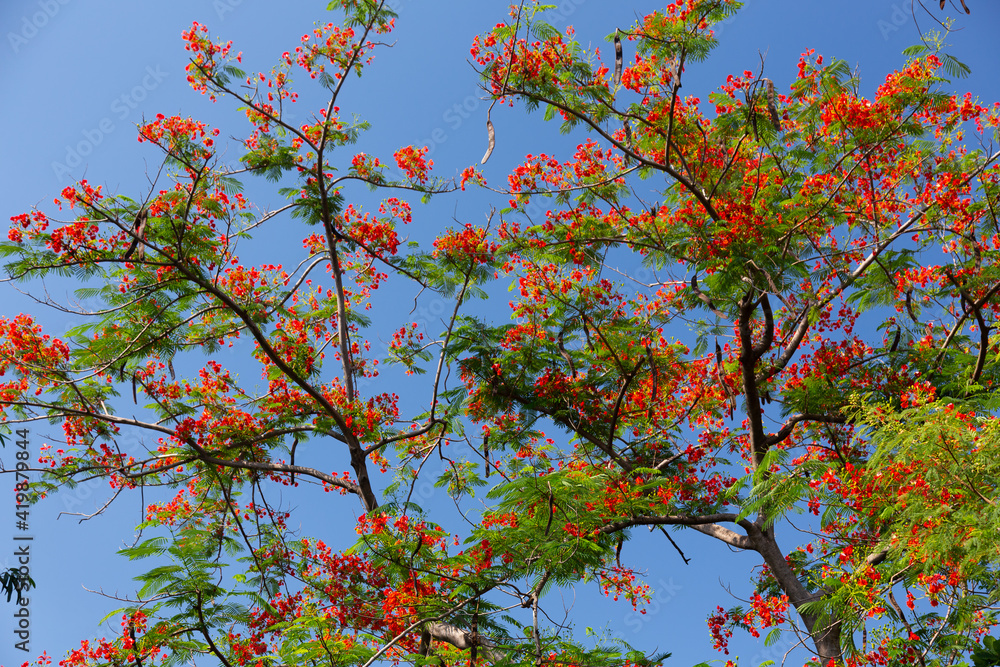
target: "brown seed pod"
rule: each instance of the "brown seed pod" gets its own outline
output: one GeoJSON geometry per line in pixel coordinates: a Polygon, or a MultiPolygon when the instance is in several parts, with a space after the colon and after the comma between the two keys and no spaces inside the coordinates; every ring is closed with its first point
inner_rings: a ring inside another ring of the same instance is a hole
{"type": "Polygon", "coordinates": [[[143,240],[145,236],[145,228],[148,216],[146,209],[141,209],[138,213],[133,223],[133,231],[132,229],[133,238],[129,247],[123,256],[123,260],[129,260],[135,252],[138,259],[142,259],[144,247],[140,245],[140,240],[143,240]]]}
{"type": "Polygon", "coordinates": [[[485,164],[489,158],[495,146],[495,131],[491,120],[487,119],[488,141],[488,148],[481,161],[481,164],[485,164]]]}
{"type": "Polygon", "coordinates": [[[777,110],[776,102],[775,87],[773,82],[769,79],[763,79],[766,83],[766,101],[771,120],[776,130],[780,131],[781,127],[780,122],[780,117],[777,110]]]}
{"type": "Polygon", "coordinates": [[[905,304],[907,312],[910,317],[915,323],[919,322],[918,318],[914,314],[912,303],[912,287],[906,291],[905,296],[905,304]]]}
{"type": "Polygon", "coordinates": [[[614,40],[615,52],[615,66],[613,82],[615,86],[619,85],[621,81],[623,62],[623,55],[621,41],[618,30],[617,29],[614,40]]]}
{"type": "MultiPolygon", "coordinates": [[[[624,130],[626,145],[629,151],[633,150],[633,141],[632,132],[629,121],[625,119],[624,124],[624,130]]],[[[626,152],[624,159],[625,164],[628,165],[631,161],[630,157],[626,152]]]]}
{"type": "Polygon", "coordinates": [[[889,351],[891,353],[896,351],[900,342],[901,336],[901,329],[897,328],[895,332],[894,338],[890,346],[889,351]]]}
{"type": "Polygon", "coordinates": [[[492,465],[490,461],[489,442],[489,434],[485,434],[483,438],[483,450],[485,462],[485,477],[489,478],[491,470],[492,465]]]}

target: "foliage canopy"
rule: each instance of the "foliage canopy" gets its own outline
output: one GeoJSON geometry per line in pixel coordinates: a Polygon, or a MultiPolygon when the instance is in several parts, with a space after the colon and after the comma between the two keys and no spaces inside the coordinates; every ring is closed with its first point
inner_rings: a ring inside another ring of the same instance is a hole
{"type": "Polygon", "coordinates": [[[994,664],[998,586],[998,425],[1000,246],[997,109],[943,90],[965,66],[930,44],[907,51],[909,61],[866,98],[845,62],[804,53],[792,88],[780,92],[763,71],[734,74],[701,99],[680,94],[685,70],[715,47],[712,26],[739,9],[732,0],[686,0],[611,34],[613,63],[542,21],[541,6],[528,0],[471,46],[485,89],[493,101],[520,103],[587,135],[571,156],[528,155],[501,191],[510,203],[486,223],[443,229],[428,248],[402,242],[399,230],[413,215],[404,194],[426,197],[486,184],[476,166],[452,180],[436,178],[424,147],[403,146],[390,162],[348,148],[368,125],[341,112],[343,83],[366,68],[396,19],[385,1],[334,0],[340,23],[323,24],[269,73],[246,73],[230,42],[213,41],[197,22],[184,34],[193,89],[240,107],[251,124],[238,163],[224,162],[213,129],[191,118],[159,116],[140,127],[140,139],[163,150],[163,184],[134,199],[82,181],[61,191],[59,216],[36,210],[17,216],[0,250],[13,281],[70,275],[99,306],[80,327],[53,337],[26,314],[0,320],[0,410],[10,425],[49,419],[63,428],[63,443],[46,448],[32,492],[40,497],[97,476],[123,497],[151,491],[139,540],[121,555],[150,565],[123,606],[121,634],[81,644],[64,665],[371,665],[378,662],[429,664],[650,665],[670,658],[576,636],[546,614],[547,593],[588,580],[641,609],[652,592],[623,547],[637,528],[657,529],[668,547],[685,528],[756,556],[762,566],[751,600],[707,619],[714,646],[724,651],[733,631],[789,633],[823,664],[994,664]],[[331,514],[354,498],[361,504],[355,535],[299,536],[275,489],[291,498],[312,485],[325,489],[331,514]],[[386,288],[433,294],[451,304],[440,329],[425,329],[370,304],[386,288]],[[304,239],[295,265],[243,263],[237,253],[278,223],[304,239]],[[297,95],[291,75],[305,73],[328,93],[325,110],[299,125],[286,118],[297,95]],[[243,196],[243,179],[255,174],[272,181],[288,205],[262,214],[243,196]],[[413,493],[428,477],[460,510],[457,516],[413,493]],[[385,194],[377,212],[350,203],[353,181],[385,194]],[[379,375],[387,363],[407,371],[405,389],[379,375]],[[141,452],[119,446],[124,432],[143,434],[141,452]],[[421,410],[402,413],[401,391],[420,397],[421,410]],[[386,351],[376,340],[392,330],[386,351]]]}

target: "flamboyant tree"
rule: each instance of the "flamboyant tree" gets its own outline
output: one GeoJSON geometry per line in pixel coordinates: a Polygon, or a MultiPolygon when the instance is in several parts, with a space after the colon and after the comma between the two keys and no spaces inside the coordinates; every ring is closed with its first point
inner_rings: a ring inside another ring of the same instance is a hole
{"type": "Polygon", "coordinates": [[[117,497],[148,493],[141,539],[122,555],[150,563],[134,595],[123,601],[121,634],[82,643],[64,665],[371,665],[378,662],[429,664],[648,665],[665,659],[575,636],[546,613],[549,592],[589,580],[642,608],[651,592],[623,546],[639,526],[658,530],[669,547],[677,530],[692,529],[759,560],[756,591],[743,607],[717,608],[706,633],[723,652],[733,631],[790,633],[823,664],[954,665],[965,657],[990,665],[994,643],[977,644],[997,621],[997,318],[1000,305],[997,108],[942,92],[943,77],[964,67],[932,46],[921,47],[866,100],[845,63],[805,53],[790,91],[779,92],[764,71],[733,74],[704,100],[680,92],[688,64],[710,55],[713,25],[738,9],[730,0],[685,0],[614,33],[607,62],[541,20],[539,4],[526,0],[471,46],[489,96],[500,103],[521,103],[588,135],[570,156],[528,155],[501,192],[510,205],[485,225],[442,229],[431,247],[403,247],[398,230],[411,216],[406,191],[426,196],[483,182],[472,167],[456,182],[433,179],[423,148],[403,147],[389,162],[347,148],[366,126],[342,113],[341,86],[367,64],[395,17],[383,1],[335,0],[344,23],[321,25],[269,73],[246,74],[230,43],[213,41],[198,23],[185,33],[192,87],[241,107],[250,123],[239,164],[224,163],[212,129],[192,119],[160,116],[140,128],[140,139],[162,149],[170,184],[134,199],[82,182],[62,190],[59,214],[18,214],[2,250],[17,281],[71,274],[101,306],[75,331],[47,334],[28,314],[0,320],[0,406],[9,425],[50,419],[64,430],[40,461],[45,475],[30,488],[39,497],[94,476],[107,480],[117,497]],[[437,330],[396,319],[385,355],[372,342],[392,313],[365,314],[377,289],[435,292],[453,305],[437,330]],[[361,512],[353,534],[297,535],[276,495],[292,498],[321,485],[332,514],[355,498],[361,512]],[[277,223],[300,231],[303,249],[293,265],[246,265],[237,254],[277,223]],[[325,108],[305,122],[288,122],[293,76],[305,72],[328,92],[325,108]],[[282,184],[287,206],[261,214],[243,197],[241,179],[257,173],[282,184]],[[427,477],[456,503],[459,514],[415,502],[427,477]],[[349,204],[356,181],[385,193],[377,212],[349,204]],[[410,385],[381,384],[379,369],[390,361],[410,371],[410,385]],[[419,396],[420,412],[401,415],[400,390],[419,396]],[[125,431],[144,434],[141,452],[118,446],[125,431]],[[503,306],[487,317],[472,299],[491,296],[503,306]]]}
{"type": "Polygon", "coordinates": [[[609,550],[631,526],[689,526],[738,549],[756,551],[764,565],[757,592],[746,608],[722,609],[710,622],[720,648],[735,625],[756,631],[786,623],[811,643],[821,662],[949,664],[993,623],[995,556],[993,469],[997,292],[996,129],[999,110],[941,92],[942,75],[962,73],[964,65],[926,46],[910,50],[911,60],[865,100],[845,63],[805,52],[792,90],[780,94],[763,71],[731,76],[703,102],[680,94],[686,63],[704,58],[713,45],[711,26],[734,8],[726,2],[680,2],[614,35],[615,63],[597,64],[567,36],[526,20],[535,37],[518,36],[521,14],[476,42],[473,50],[493,95],[544,107],[548,117],[561,116],[564,129],[584,124],[593,134],[569,160],[532,155],[510,176],[513,209],[544,195],[558,204],[542,216],[506,219],[498,232],[510,249],[503,269],[519,278],[518,325],[486,326],[462,363],[473,395],[472,415],[487,424],[494,452],[504,443],[543,461],[553,456],[545,447],[524,452],[523,431],[544,417],[572,433],[574,448],[561,470],[543,470],[515,501],[535,509],[536,531],[559,509],[569,520],[564,529],[609,550]],[[790,511],[814,514],[819,538],[787,552],[776,539],[790,511]]]}

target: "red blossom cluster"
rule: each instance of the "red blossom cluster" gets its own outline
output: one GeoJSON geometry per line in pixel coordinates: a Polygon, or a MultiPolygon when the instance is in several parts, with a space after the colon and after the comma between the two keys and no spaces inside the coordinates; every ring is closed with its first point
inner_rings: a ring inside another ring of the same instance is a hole
{"type": "Polygon", "coordinates": [[[433,166],[434,162],[425,158],[429,150],[428,147],[417,148],[411,145],[401,148],[394,153],[394,157],[399,168],[403,170],[408,178],[422,184],[426,184],[429,177],[429,171],[433,166]]]}

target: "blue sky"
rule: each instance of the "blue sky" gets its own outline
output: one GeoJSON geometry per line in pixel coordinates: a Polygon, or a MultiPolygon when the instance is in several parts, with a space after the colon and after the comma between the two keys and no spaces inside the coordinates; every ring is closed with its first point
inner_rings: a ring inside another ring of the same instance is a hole
{"type": "MultiPolygon", "coordinates": [[[[0,113],[0,212],[4,220],[36,206],[51,212],[51,200],[65,186],[81,178],[139,199],[145,196],[161,157],[154,148],[136,142],[135,124],[158,113],[189,115],[222,128],[225,136],[243,132],[239,113],[227,101],[212,104],[186,87],[181,32],[195,20],[208,26],[212,35],[233,39],[249,71],[269,71],[282,51],[291,50],[316,21],[329,21],[324,1],[176,0],[168,3],[131,0],[5,0],[0,6],[0,89],[7,91],[0,113]]],[[[350,80],[341,107],[370,121],[373,127],[357,148],[390,161],[392,151],[406,144],[429,145],[438,175],[449,176],[480,159],[486,147],[485,111],[476,75],[467,60],[472,37],[505,18],[507,3],[495,0],[395,0],[399,16],[393,49],[379,52],[364,78],[350,80]]],[[[113,554],[129,539],[142,511],[137,498],[118,503],[102,515],[83,522],[60,511],[92,513],[110,497],[106,487],[83,484],[32,509],[29,532],[17,532],[13,508],[0,509],[0,566],[13,564],[14,534],[32,534],[31,571],[40,587],[30,595],[30,654],[15,651],[9,607],[0,600],[0,665],[12,666],[45,650],[58,658],[84,638],[100,634],[95,621],[117,605],[92,591],[130,593],[132,568],[113,554]]],[[[799,54],[810,48],[858,67],[868,93],[902,61],[901,50],[919,40],[908,0],[750,0],[743,11],[717,31],[722,44],[709,61],[691,67],[683,92],[703,98],[731,73],[758,69],[765,53],[765,74],[785,90],[794,77],[799,54]]],[[[641,553],[657,591],[647,616],[636,616],[627,606],[610,604],[581,585],[574,593],[582,624],[617,627],[624,638],[646,650],[674,651],[668,665],[688,665],[714,657],[703,618],[718,604],[732,604],[725,587],[745,593],[753,554],[736,554],[702,536],[684,534],[678,540],[693,563],[686,567],[664,541],[638,536],[627,547],[641,553]]],[[[990,0],[969,0],[972,16],[930,2],[935,16],[954,16],[961,30],[951,35],[952,53],[974,69],[970,78],[953,83],[956,91],[970,90],[986,104],[1000,98],[997,76],[1000,5],[990,0]]],[[[498,185],[526,153],[558,153],[582,138],[559,136],[557,126],[515,108],[496,108],[497,148],[484,170],[491,185],[498,185]]],[[[574,24],[579,39],[610,51],[606,36],[662,3],[565,0],[548,17],[559,28],[574,24]]],[[[412,235],[425,238],[454,221],[482,222],[491,206],[503,206],[503,198],[483,193],[438,197],[425,207],[415,203],[412,235]]],[[[57,335],[78,322],[71,316],[46,313],[8,285],[0,285],[3,317],[30,311],[57,335]]],[[[746,643],[742,663],[755,665],[782,652],[746,643]]],[[[267,183],[250,181],[246,192],[253,201],[278,203],[267,183]]],[[[324,515],[306,517],[308,532],[329,531],[324,515]]],[[[36,426],[28,439],[35,453],[45,441],[45,429],[36,426]]],[[[435,317],[434,304],[424,304],[417,316],[435,317]]],[[[0,459],[10,468],[14,452],[8,444],[0,459]]],[[[934,21],[918,9],[919,25],[929,29],[934,21]]],[[[43,295],[42,285],[20,285],[36,297],[43,295]]],[[[65,296],[67,285],[49,285],[54,296],[65,296]]],[[[345,195],[371,201],[366,190],[345,195]]],[[[238,158],[238,146],[230,144],[229,158],[238,158]]]]}

